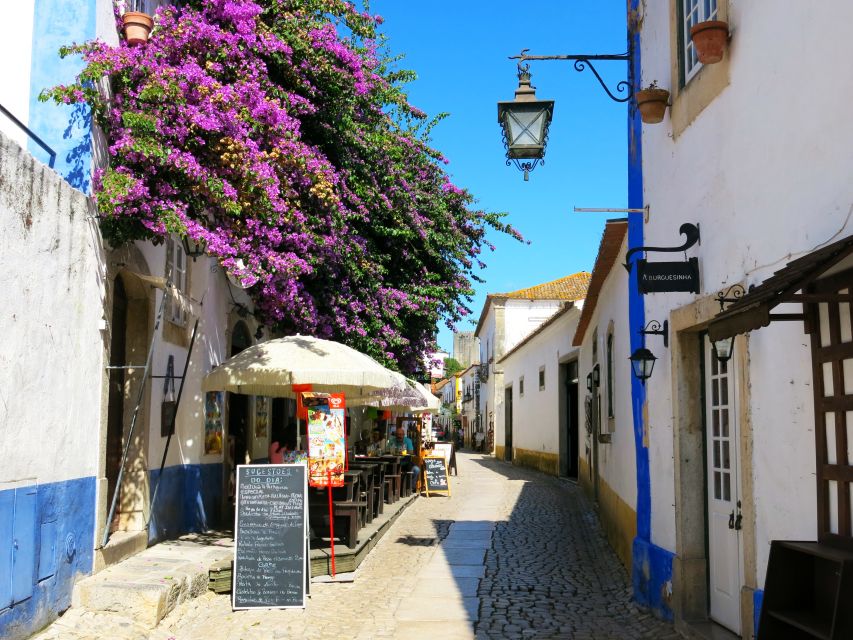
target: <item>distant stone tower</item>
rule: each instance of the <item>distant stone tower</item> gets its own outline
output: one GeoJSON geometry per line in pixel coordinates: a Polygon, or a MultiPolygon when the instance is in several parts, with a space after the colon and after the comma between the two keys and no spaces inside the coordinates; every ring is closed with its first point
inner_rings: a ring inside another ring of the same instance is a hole
{"type": "Polygon", "coordinates": [[[460,332],[454,333],[453,340],[453,358],[457,360],[462,366],[466,368],[474,363],[479,363],[479,355],[480,351],[479,338],[475,336],[472,330],[467,332],[460,332]]]}

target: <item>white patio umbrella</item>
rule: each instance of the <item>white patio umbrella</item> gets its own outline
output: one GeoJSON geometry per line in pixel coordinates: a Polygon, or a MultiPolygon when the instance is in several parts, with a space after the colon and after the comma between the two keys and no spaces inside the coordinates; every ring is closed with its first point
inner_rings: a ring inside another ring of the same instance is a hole
{"type": "Polygon", "coordinates": [[[440,407],[440,401],[423,385],[416,381],[406,378],[401,374],[397,374],[401,381],[393,388],[376,391],[362,397],[355,397],[346,401],[353,406],[368,406],[383,409],[411,412],[422,412],[426,411],[437,412],[440,407]]]}
{"type": "Polygon", "coordinates": [[[419,382],[414,382],[426,399],[426,402],[422,405],[417,407],[413,407],[411,411],[420,412],[438,413],[441,407],[441,400],[430,391],[426,386],[419,382]]]}
{"type": "Polygon", "coordinates": [[[337,342],[306,336],[297,335],[272,340],[251,346],[213,369],[203,380],[202,391],[227,391],[240,394],[295,398],[294,385],[310,384],[313,392],[346,393],[348,405],[351,398],[364,397],[373,392],[400,386],[401,375],[391,371],[363,353],[337,342]]]}

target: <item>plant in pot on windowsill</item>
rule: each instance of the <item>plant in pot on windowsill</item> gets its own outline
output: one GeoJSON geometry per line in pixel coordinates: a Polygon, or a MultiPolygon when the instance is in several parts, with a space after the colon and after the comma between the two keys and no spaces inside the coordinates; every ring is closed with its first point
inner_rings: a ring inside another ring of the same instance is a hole
{"type": "Polygon", "coordinates": [[[729,36],[728,25],[725,21],[714,20],[697,23],[691,27],[691,39],[694,45],[698,59],[703,64],[713,64],[721,61],[726,48],[729,36]]]}
{"type": "Polygon", "coordinates": [[[639,90],[635,93],[635,98],[643,123],[650,124],[660,123],[663,119],[669,99],[669,91],[658,87],[656,81],[653,81],[647,88],[639,90]]]}
{"type": "Polygon", "coordinates": [[[129,9],[122,16],[122,22],[124,35],[126,40],[129,45],[134,45],[145,44],[148,40],[151,31],[153,27],[153,20],[151,16],[146,13],[139,11],[139,0],[136,0],[129,3],[129,9]]]}

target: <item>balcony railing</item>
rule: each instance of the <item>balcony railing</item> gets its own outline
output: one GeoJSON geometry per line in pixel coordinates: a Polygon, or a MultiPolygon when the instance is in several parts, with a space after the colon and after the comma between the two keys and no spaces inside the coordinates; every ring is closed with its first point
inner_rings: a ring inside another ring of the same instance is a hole
{"type": "Polygon", "coordinates": [[[2,105],[0,105],[0,112],[2,113],[13,122],[16,126],[22,130],[46,152],[49,154],[49,159],[48,166],[53,169],[54,167],[56,156],[56,152],[16,117],[2,105]]]}

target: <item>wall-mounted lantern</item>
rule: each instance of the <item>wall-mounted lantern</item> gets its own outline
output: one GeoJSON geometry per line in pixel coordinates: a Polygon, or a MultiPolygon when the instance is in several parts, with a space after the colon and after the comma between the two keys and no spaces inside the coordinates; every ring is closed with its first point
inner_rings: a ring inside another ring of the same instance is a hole
{"type": "Polygon", "coordinates": [[[587,375],[586,380],[586,385],[587,391],[591,393],[593,388],[593,377],[591,372],[587,375]]]}
{"type": "Polygon", "coordinates": [[[518,64],[519,85],[515,92],[515,98],[511,101],[502,101],[498,103],[498,119],[502,129],[508,166],[513,163],[524,172],[524,181],[529,180],[529,174],[544,156],[548,133],[553,112],[554,100],[537,100],[534,87],[530,84],[531,76],[528,65],[518,64]]]}
{"type": "Polygon", "coordinates": [[[652,352],[644,347],[635,350],[629,359],[630,359],[634,375],[644,384],[647,379],[651,376],[656,358],[652,352]]]}
{"type": "Polygon", "coordinates": [[[187,256],[192,258],[194,263],[198,257],[204,255],[206,248],[206,242],[203,238],[193,239],[186,235],[185,234],[182,241],[185,252],[187,256]]]}
{"type": "Polygon", "coordinates": [[[716,357],[719,362],[727,362],[731,357],[733,352],[734,336],[721,339],[711,343],[716,357]]]}

